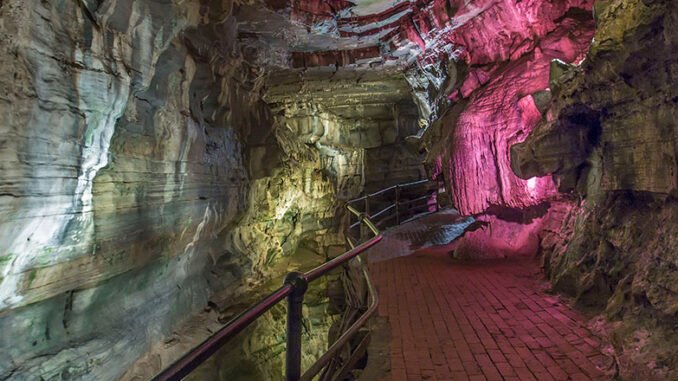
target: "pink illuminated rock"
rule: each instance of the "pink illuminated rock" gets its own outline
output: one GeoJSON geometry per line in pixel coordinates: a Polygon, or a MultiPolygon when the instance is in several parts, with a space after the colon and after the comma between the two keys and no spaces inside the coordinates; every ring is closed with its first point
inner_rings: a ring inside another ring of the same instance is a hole
{"type": "Polygon", "coordinates": [[[512,222],[501,220],[494,216],[489,216],[485,215],[477,219],[487,224],[485,228],[466,233],[458,242],[454,248],[454,257],[460,259],[495,258],[502,258],[516,256],[527,256],[534,255],[538,252],[539,244],[539,239],[538,234],[541,230],[541,220],[535,222],[526,226],[520,222],[512,222]]]}
{"type": "Polygon", "coordinates": [[[534,256],[538,254],[543,242],[557,237],[564,221],[572,209],[572,205],[567,202],[544,203],[526,209],[492,208],[486,214],[476,217],[478,229],[466,232],[453,246],[453,256],[458,259],[501,258],[520,256],[534,256]]]}
{"type": "Polygon", "coordinates": [[[593,28],[592,20],[577,18],[565,18],[556,26],[552,20],[563,16],[567,9],[562,7],[545,20],[545,26],[534,26],[515,15],[521,15],[528,18],[529,14],[510,12],[510,18],[494,11],[499,23],[504,22],[514,33],[513,39],[504,41],[500,38],[481,43],[485,30],[478,34],[458,32],[462,42],[471,46],[464,57],[471,65],[483,63],[482,67],[472,68],[457,94],[453,94],[452,98],[469,102],[460,114],[450,113],[444,117],[443,132],[445,139],[441,160],[445,169],[443,173],[452,190],[455,204],[463,214],[481,213],[491,205],[502,205],[519,208],[533,205],[557,193],[550,177],[536,178],[528,182],[515,176],[510,167],[509,147],[523,141],[541,119],[541,115],[531,95],[548,87],[550,61],[555,58],[570,62],[580,60],[589,45],[593,28]],[[520,25],[524,25],[523,35],[518,34],[520,25]],[[538,45],[530,45],[530,41],[540,40],[538,45]]]}

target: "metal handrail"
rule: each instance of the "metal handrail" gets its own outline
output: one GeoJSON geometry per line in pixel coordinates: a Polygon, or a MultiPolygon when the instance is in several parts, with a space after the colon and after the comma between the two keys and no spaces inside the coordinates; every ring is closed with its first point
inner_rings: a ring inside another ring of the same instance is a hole
{"type": "MultiPolygon", "coordinates": [[[[363,204],[364,214],[377,226],[381,228],[385,226],[387,221],[395,220],[395,226],[403,222],[402,217],[421,209],[427,207],[427,205],[417,205],[420,201],[427,200],[432,194],[438,194],[439,182],[437,190],[427,190],[426,195],[413,199],[401,201],[401,191],[406,190],[407,188],[419,186],[425,184],[435,184],[434,181],[426,179],[403,184],[397,184],[370,194],[365,195],[348,201],[347,205],[353,208],[357,212],[353,214],[359,213],[354,206],[363,204]],[[370,200],[383,195],[391,191],[394,192],[395,201],[384,208],[377,212],[370,211],[370,200]],[[395,213],[390,213],[383,217],[381,216],[394,209],[395,213]],[[376,219],[378,217],[382,218],[376,219]]],[[[349,219],[347,232],[361,225],[360,219],[354,223],[349,219]]],[[[436,211],[439,211],[439,201],[436,197],[436,211]]]]}
{"type": "Polygon", "coordinates": [[[348,205],[355,202],[362,201],[368,198],[372,198],[380,195],[395,189],[398,188],[402,189],[405,188],[423,184],[424,184],[432,181],[428,179],[416,181],[410,183],[398,184],[380,190],[376,192],[359,197],[348,201],[348,205]]]}
{"type": "MultiPolygon", "coordinates": [[[[249,326],[263,314],[284,299],[288,299],[287,324],[287,342],[286,381],[297,381],[301,379],[301,336],[303,297],[309,283],[359,255],[380,242],[383,238],[380,232],[365,215],[359,212],[354,208],[347,206],[348,211],[357,215],[375,236],[369,240],[353,248],[341,255],[305,273],[291,272],[285,278],[284,285],[259,302],[228,322],[225,326],[152,379],[155,381],[176,381],[180,380],[192,372],[226,344],[229,340],[249,326]]],[[[376,309],[377,298],[373,288],[367,277],[372,304],[368,309],[328,350],[310,369],[316,370],[317,364],[332,358],[341,348],[340,341],[344,343],[349,340],[376,309]]]]}
{"type": "MultiPolygon", "coordinates": [[[[350,214],[359,218],[356,224],[351,225],[349,220],[348,230],[362,224],[375,236],[357,246],[347,233],[346,238],[351,249],[339,256],[305,273],[293,272],[286,275],[283,285],[256,304],[232,319],[222,328],[153,378],[153,381],[179,381],[197,368],[220,349],[231,339],[249,326],[266,312],[286,298],[288,303],[287,314],[286,381],[310,380],[318,374],[360,330],[377,309],[378,299],[366,268],[363,266],[363,274],[367,285],[369,306],[361,316],[355,320],[328,349],[302,376],[301,371],[301,340],[303,299],[309,283],[323,276],[354,258],[361,260],[358,256],[381,241],[383,237],[380,231],[370,218],[379,216],[395,207],[396,213],[380,221],[396,217],[399,225],[399,193],[401,189],[423,184],[430,180],[422,180],[409,183],[395,185],[347,202],[346,207],[350,214]],[[393,190],[396,190],[396,202],[371,216],[369,212],[369,199],[393,190]],[[363,213],[350,204],[365,200],[367,210],[363,213]]],[[[411,204],[430,196],[425,196],[404,204],[411,204]]]]}
{"type": "MultiPolygon", "coordinates": [[[[301,379],[303,381],[309,381],[321,371],[325,366],[358,332],[377,310],[378,304],[378,299],[377,295],[366,268],[363,268],[363,273],[367,284],[368,290],[369,306],[367,310],[331,345],[328,349],[304,374],[301,379]]],[[[361,260],[358,256],[356,259],[361,260]]]]}
{"type": "Polygon", "coordinates": [[[287,283],[270,294],[260,302],[235,317],[230,321],[221,329],[152,379],[156,381],[180,380],[186,376],[215,353],[227,342],[236,335],[246,328],[259,317],[275,305],[286,298],[292,291],[293,286],[287,283]]]}
{"type": "MultiPolygon", "coordinates": [[[[395,219],[396,226],[404,221],[400,217],[404,215],[409,216],[413,211],[429,205],[416,205],[423,200],[427,200],[439,190],[432,192],[428,189],[425,196],[403,202],[400,201],[402,190],[412,187],[434,182],[427,180],[422,180],[404,184],[398,184],[364,196],[348,201],[347,208],[350,213],[345,235],[349,246],[353,247],[355,242],[360,242],[368,232],[360,228],[359,237],[351,237],[352,229],[363,224],[375,234],[387,221],[395,219]],[[394,190],[395,201],[377,212],[370,213],[370,200],[384,195],[394,190]],[[358,216],[358,221],[352,224],[350,219],[352,215],[358,216]],[[362,214],[358,207],[364,202],[362,214]]],[[[302,378],[303,381],[309,381],[325,367],[325,371],[319,379],[336,381],[343,379],[366,351],[369,340],[369,333],[362,338],[357,345],[351,340],[359,331],[371,316],[376,312],[378,303],[377,297],[366,269],[363,268],[364,273],[363,277],[368,289],[368,307],[361,316],[354,321],[350,328],[346,329],[329,349],[307,372],[302,378]],[[339,351],[351,342],[348,357],[342,357],[339,351]],[[342,362],[341,368],[336,370],[336,362],[342,362]]],[[[436,201],[436,212],[439,206],[436,201]]],[[[352,320],[355,317],[347,317],[352,320]]]]}

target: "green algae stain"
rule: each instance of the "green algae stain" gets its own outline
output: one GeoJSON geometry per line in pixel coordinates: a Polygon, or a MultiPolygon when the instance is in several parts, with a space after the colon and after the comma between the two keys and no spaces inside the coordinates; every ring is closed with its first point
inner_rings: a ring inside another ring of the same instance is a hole
{"type": "Polygon", "coordinates": [[[12,253],[7,254],[2,256],[0,256],[0,266],[4,265],[8,263],[13,259],[15,255],[12,253]]]}
{"type": "Polygon", "coordinates": [[[267,255],[264,262],[265,266],[268,267],[272,266],[277,254],[275,250],[271,249],[269,251],[268,249],[267,255]]]}
{"type": "Polygon", "coordinates": [[[49,246],[44,246],[38,250],[34,258],[35,262],[40,265],[46,265],[51,263],[57,251],[57,248],[49,246]]]}
{"type": "Polygon", "coordinates": [[[30,288],[32,284],[37,277],[38,270],[37,269],[33,269],[29,272],[28,277],[28,283],[27,287],[29,287],[30,288]]]}

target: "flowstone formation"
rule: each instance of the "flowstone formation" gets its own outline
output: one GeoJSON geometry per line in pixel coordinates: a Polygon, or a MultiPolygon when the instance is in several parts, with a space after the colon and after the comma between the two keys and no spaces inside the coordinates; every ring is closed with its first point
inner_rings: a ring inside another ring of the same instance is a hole
{"type": "MultiPolygon", "coordinates": [[[[549,100],[549,79],[551,60],[577,64],[582,60],[593,36],[594,24],[590,1],[549,2],[535,1],[501,2],[475,2],[453,7],[452,21],[460,20],[438,37],[437,41],[444,39],[454,46],[453,62],[447,66],[447,84],[443,86],[445,102],[436,102],[433,115],[441,115],[421,134],[421,144],[428,152],[428,159],[434,176],[444,179],[455,207],[463,214],[472,214],[485,223],[485,228],[465,234],[454,251],[457,257],[496,257],[537,254],[543,232],[558,227],[556,221],[566,215],[571,206],[558,200],[556,188],[548,176],[517,177],[511,169],[509,150],[511,146],[524,140],[540,120],[543,109],[549,100]]],[[[424,65],[422,72],[431,67],[424,65]]],[[[435,95],[426,99],[436,99],[435,95]]]]}
{"type": "Polygon", "coordinates": [[[573,294],[581,305],[593,308],[613,321],[610,327],[623,378],[675,380],[678,361],[676,354],[678,311],[678,173],[678,130],[675,123],[678,97],[675,85],[677,80],[678,6],[674,1],[615,0],[598,3],[596,7],[597,30],[591,50],[582,66],[554,68],[553,89],[554,101],[545,118],[525,142],[512,148],[512,166],[522,178],[551,174],[562,192],[567,192],[581,200],[567,218],[559,235],[545,240],[545,266],[556,290],[573,294]]]}

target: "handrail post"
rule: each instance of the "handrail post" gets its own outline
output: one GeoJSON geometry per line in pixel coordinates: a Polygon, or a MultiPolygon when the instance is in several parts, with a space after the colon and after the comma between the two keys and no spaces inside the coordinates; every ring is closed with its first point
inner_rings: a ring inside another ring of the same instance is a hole
{"type": "Polygon", "coordinates": [[[396,221],[396,225],[399,225],[400,223],[399,207],[400,191],[400,185],[397,185],[395,189],[395,205],[396,221]]]}
{"type": "Polygon", "coordinates": [[[308,287],[308,282],[302,273],[296,272],[291,272],[285,277],[284,284],[290,284],[292,287],[292,291],[287,298],[288,303],[287,314],[286,373],[286,381],[299,381],[301,377],[301,357],[302,335],[303,303],[305,293],[308,287]]]}
{"type": "MultiPolygon", "coordinates": [[[[364,241],[364,237],[366,237],[370,234],[364,226],[364,224],[360,224],[360,242],[364,241]]],[[[370,216],[370,211],[369,194],[365,199],[365,207],[364,214],[369,220],[370,216]]]]}

